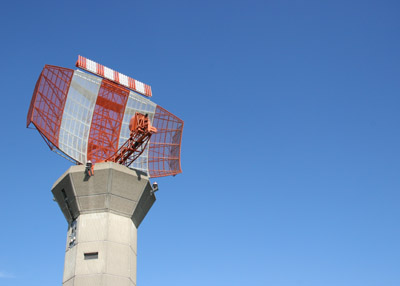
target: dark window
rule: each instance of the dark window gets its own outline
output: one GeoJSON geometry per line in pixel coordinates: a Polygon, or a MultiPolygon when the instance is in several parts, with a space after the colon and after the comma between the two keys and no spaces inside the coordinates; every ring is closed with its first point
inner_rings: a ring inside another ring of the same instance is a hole
{"type": "Polygon", "coordinates": [[[88,253],[84,253],[84,258],[85,260],[98,259],[98,252],[92,252],[88,253]]]}

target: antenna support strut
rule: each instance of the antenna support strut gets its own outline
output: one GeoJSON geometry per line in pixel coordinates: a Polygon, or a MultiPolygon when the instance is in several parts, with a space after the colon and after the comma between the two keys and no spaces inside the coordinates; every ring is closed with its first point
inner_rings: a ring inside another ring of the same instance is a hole
{"type": "Polygon", "coordinates": [[[129,166],[143,153],[152,135],[157,132],[157,129],[151,125],[150,120],[149,122],[148,114],[144,115],[140,113],[136,112],[134,116],[131,118],[129,126],[130,132],[130,138],[119,148],[117,152],[104,161],[109,162],[114,162],[122,165],[129,166]]]}

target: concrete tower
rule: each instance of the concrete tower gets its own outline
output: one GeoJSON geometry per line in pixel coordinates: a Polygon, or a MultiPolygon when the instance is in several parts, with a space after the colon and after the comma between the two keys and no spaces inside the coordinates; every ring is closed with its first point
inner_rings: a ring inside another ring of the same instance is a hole
{"type": "Polygon", "coordinates": [[[115,163],[108,162],[95,164],[93,177],[85,174],[85,167],[81,165],[70,167],[55,183],[52,190],[55,199],[59,205],[68,223],[68,228],[63,279],[63,286],[129,286],[136,285],[137,233],[137,229],[156,199],[155,198],[148,176],[140,171],[136,171],[115,163]]]}

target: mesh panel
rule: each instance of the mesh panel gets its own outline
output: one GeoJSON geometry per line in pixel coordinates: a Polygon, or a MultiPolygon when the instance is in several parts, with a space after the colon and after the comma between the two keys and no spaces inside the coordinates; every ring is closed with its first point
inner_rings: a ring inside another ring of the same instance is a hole
{"type": "Polygon", "coordinates": [[[183,121],[160,106],[157,106],[153,121],[153,126],[157,128],[157,133],[152,135],[149,147],[149,156],[148,154],[149,173],[151,177],[159,177],[171,175],[175,175],[182,172],[180,164],[180,150],[183,127],[183,121]]]}

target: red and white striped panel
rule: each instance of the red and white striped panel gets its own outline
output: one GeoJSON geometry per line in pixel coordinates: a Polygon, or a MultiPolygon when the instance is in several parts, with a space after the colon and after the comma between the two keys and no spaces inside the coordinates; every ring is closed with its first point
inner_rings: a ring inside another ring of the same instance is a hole
{"type": "Polygon", "coordinates": [[[77,67],[88,71],[92,73],[115,82],[146,96],[151,97],[152,95],[151,87],[143,83],[111,69],[88,59],[79,55],[76,64],[77,67]]]}

